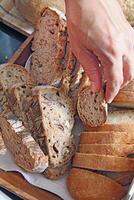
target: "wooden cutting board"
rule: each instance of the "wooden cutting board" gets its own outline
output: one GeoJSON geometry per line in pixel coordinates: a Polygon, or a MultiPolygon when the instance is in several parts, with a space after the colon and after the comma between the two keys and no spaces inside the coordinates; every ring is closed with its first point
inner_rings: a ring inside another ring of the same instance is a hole
{"type": "Polygon", "coordinates": [[[13,0],[0,0],[0,21],[4,22],[3,23],[16,30],[27,36],[31,34],[34,30],[34,27],[21,16],[19,12],[16,8],[14,4],[13,0]]]}
{"type": "Polygon", "coordinates": [[[11,192],[16,194],[24,199],[29,200],[61,200],[61,198],[56,195],[53,194],[49,192],[38,188],[28,183],[19,173],[13,172],[6,172],[0,171],[0,186],[6,189],[11,192]]]}

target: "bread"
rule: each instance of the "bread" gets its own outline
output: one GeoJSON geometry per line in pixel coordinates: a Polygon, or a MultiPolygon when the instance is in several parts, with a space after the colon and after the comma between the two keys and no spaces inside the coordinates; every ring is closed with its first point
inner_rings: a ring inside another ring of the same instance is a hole
{"type": "Polygon", "coordinates": [[[0,133],[0,155],[5,154],[7,149],[6,148],[6,147],[3,140],[1,132],[0,133]]]}
{"type": "Polygon", "coordinates": [[[32,49],[33,51],[32,58],[31,73],[35,79],[37,84],[44,84],[53,85],[57,84],[61,81],[62,77],[62,73],[64,60],[66,44],[67,37],[66,22],[62,15],[61,17],[55,10],[48,8],[46,8],[43,13],[42,16],[39,21],[35,30],[33,43],[32,44],[32,49]]]}
{"type": "Polygon", "coordinates": [[[65,7],[64,0],[15,0],[15,4],[17,8],[24,18],[30,22],[35,25],[37,24],[39,18],[40,18],[42,10],[47,7],[51,7],[58,8],[56,9],[63,11],[61,12],[65,12],[65,7]]]}
{"type": "Polygon", "coordinates": [[[134,91],[120,91],[111,104],[112,106],[128,108],[134,108],[134,91]]]}
{"type": "MultiPolygon", "coordinates": [[[[54,87],[50,86],[39,86],[33,89],[33,94],[32,98],[26,100],[23,104],[23,109],[26,114],[28,122],[29,129],[31,129],[32,134],[34,138],[40,146],[44,153],[49,156],[49,167],[45,173],[47,177],[47,173],[52,175],[52,169],[57,172],[57,168],[63,167],[65,170],[65,164],[69,164],[68,163],[75,151],[75,146],[73,136],[71,132],[73,127],[74,121],[74,112],[72,102],[69,97],[68,97],[58,89],[54,87]]],[[[60,170],[59,173],[60,175],[60,170]]]]}
{"type": "Polygon", "coordinates": [[[120,157],[104,155],[89,154],[83,153],[76,153],[74,158],[73,161],[73,166],[76,167],[88,169],[99,170],[105,171],[122,172],[126,172],[128,171],[133,172],[134,170],[134,158],[130,158],[120,157]]]}
{"type": "Polygon", "coordinates": [[[6,91],[14,85],[18,83],[21,84],[28,84],[35,85],[35,83],[33,79],[30,74],[29,74],[25,68],[19,65],[13,64],[3,64],[1,65],[0,66],[0,97],[1,113],[7,113],[5,112],[9,111],[7,100],[5,95],[5,91],[6,91]]]}
{"type": "Polygon", "coordinates": [[[119,184],[109,178],[102,175],[100,175],[90,171],[81,169],[77,169],[73,168],[73,170],[72,168],[68,177],[67,183],[68,189],[71,195],[74,200],[120,200],[125,196],[126,192],[126,190],[119,184]]]}
{"type": "Polygon", "coordinates": [[[0,125],[4,142],[7,147],[12,153],[14,156],[16,163],[21,167],[26,170],[30,172],[43,172],[48,166],[48,157],[44,155],[39,146],[34,140],[31,135],[31,133],[26,130],[22,124],[22,122],[18,120],[14,119],[7,119],[3,117],[0,117],[0,125]]]}
{"type": "Polygon", "coordinates": [[[102,90],[99,92],[93,92],[90,87],[90,83],[87,78],[87,76],[86,75],[84,79],[82,82],[82,86],[80,86],[80,91],[78,95],[78,99],[77,108],[79,116],[83,123],[87,126],[95,127],[104,124],[107,118],[107,105],[105,101],[104,94],[104,90],[102,90]]]}
{"type": "Polygon", "coordinates": [[[85,132],[81,134],[80,143],[81,144],[123,144],[121,145],[126,144],[134,144],[134,133],[131,129],[131,132],[125,132],[109,131],[105,131],[89,132],[85,132]]]}
{"type": "Polygon", "coordinates": [[[13,87],[9,88],[6,92],[6,96],[8,104],[10,109],[15,115],[16,116],[21,120],[22,120],[26,128],[28,128],[30,130],[32,129],[28,127],[31,125],[29,123],[28,125],[28,120],[24,107],[26,106],[25,103],[25,99],[28,98],[32,98],[32,91],[33,85],[21,84],[15,84],[13,87]]]}
{"type": "Polygon", "coordinates": [[[112,179],[123,186],[125,186],[129,185],[132,181],[134,176],[134,172],[119,172],[121,173],[117,172],[107,172],[103,171],[102,173],[101,171],[101,174],[106,176],[112,179]]]}
{"type": "Polygon", "coordinates": [[[94,154],[101,155],[110,155],[115,156],[126,157],[130,154],[134,154],[134,144],[130,145],[126,144],[81,144],[79,147],[79,152],[82,153],[94,154]]]}

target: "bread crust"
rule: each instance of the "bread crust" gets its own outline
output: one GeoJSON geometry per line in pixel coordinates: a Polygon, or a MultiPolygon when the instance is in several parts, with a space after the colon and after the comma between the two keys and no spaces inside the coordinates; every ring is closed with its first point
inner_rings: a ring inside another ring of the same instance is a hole
{"type": "Polygon", "coordinates": [[[94,154],[78,153],[76,153],[74,158],[73,161],[73,166],[76,167],[87,169],[100,170],[105,171],[122,172],[133,172],[134,170],[134,158],[127,158],[123,157],[109,156],[108,155],[106,156],[94,154]]]}
{"type": "Polygon", "coordinates": [[[72,168],[68,177],[67,183],[68,189],[73,199],[78,200],[118,200],[116,199],[120,200],[125,196],[126,192],[126,191],[122,186],[111,179],[102,175],[100,175],[90,171],[81,169],[77,169],[73,168],[73,170],[72,168]]]}

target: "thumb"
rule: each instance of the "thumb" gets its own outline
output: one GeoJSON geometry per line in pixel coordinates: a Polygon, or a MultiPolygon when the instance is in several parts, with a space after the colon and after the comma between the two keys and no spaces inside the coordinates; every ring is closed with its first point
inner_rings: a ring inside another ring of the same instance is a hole
{"type": "Polygon", "coordinates": [[[96,56],[91,52],[87,50],[83,50],[79,55],[78,60],[79,58],[79,61],[83,67],[91,82],[91,87],[94,92],[98,92],[101,88],[102,87],[101,72],[99,65],[99,62],[96,56]]]}

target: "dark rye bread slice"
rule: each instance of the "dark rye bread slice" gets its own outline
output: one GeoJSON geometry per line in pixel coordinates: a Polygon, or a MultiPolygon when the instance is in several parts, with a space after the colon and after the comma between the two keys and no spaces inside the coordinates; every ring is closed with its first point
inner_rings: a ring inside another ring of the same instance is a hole
{"type": "Polygon", "coordinates": [[[76,167],[88,169],[97,170],[107,171],[118,172],[134,172],[134,158],[129,158],[113,156],[105,155],[90,154],[84,153],[76,153],[74,158],[73,161],[73,166],[76,167]]]}
{"type": "Polygon", "coordinates": [[[124,157],[128,157],[126,156],[134,154],[134,144],[130,145],[131,144],[81,144],[79,147],[79,152],[82,153],[94,154],[101,155],[110,155],[124,157]]]}
{"type": "Polygon", "coordinates": [[[83,132],[81,135],[80,140],[80,144],[134,144],[134,134],[133,130],[132,132],[124,132],[120,131],[122,132],[114,131],[98,131],[96,132],[83,132]]]}
{"type": "Polygon", "coordinates": [[[72,197],[77,200],[120,200],[124,197],[127,192],[122,186],[111,179],[102,175],[86,170],[73,168],[73,170],[72,168],[68,177],[67,183],[68,189],[72,197]]]}
{"type": "Polygon", "coordinates": [[[6,146],[12,153],[14,157],[17,164],[18,165],[24,169],[30,172],[38,172],[40,173],[44,171],[48,166],[48,157],[44,155],[42,151],[39,146],[32,137],[30,132],[26,130],[21,121],[20,121],[16,119],[7,119],[3,117],[0,117],[0,126],[2,134],[3,139],[6,146]]]}
{"type": "Polygon", "coordinates": [[[50,8],[46,8],[42,14],[42,16],[37,24],[34,35],[34,39],[32,45],[33,54],[32,55],[32,60],[31,73],[35,79],[37,84],[49,84],[53,85],[60,82],[62,75],[63,66],[66,46],[67,34],[66,21],[63,16],[61,16],[59,12],[56,10],[50,8]]]}
{"type": "Polygon", "coordinates": [[[7,100],[5,95],[5,91],[6,91],[14,85],[18,83],[21,84],[28,84],[35,85],[35,82],[31,76],[25,68],[19,65],[13,64],[3,64],[1,65],[0,66],[0,99],[1,113],[7,113],[5,112],[9,111],[7,100]]]}
{"type": "Polygon", "coordinates": [[[107,119],[107,105],[105,101],[104,93],[104,89],[98,92],[93,92],[91,89],[90,82],[87,76],[85,74],[84,76],[81,85],[79,89],[78,99],[77,106],[77,110],[80,118],[84,124],[84,125],[88,126],[95,127],[99,126],[105,123],[107,119]]]}

